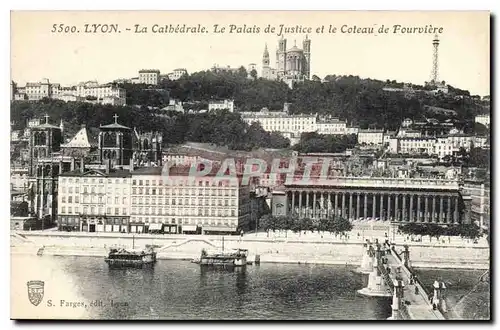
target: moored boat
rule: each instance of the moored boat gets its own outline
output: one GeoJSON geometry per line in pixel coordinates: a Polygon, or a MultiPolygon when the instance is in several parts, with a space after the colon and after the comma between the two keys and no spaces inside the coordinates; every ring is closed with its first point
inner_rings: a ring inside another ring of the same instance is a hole
{"type": "Polygon", "coordinates": [[[224,251],[224,237],[222,240],[222,251],[212,252],[207,252],[204,248],[201,252],[201,255],[199,259],[195,259],[191,261],[199,264],[202,266],[239,267],[244,267],[248,264],[247,260],[248,256],[248,250],[244,249],[233,249],[228,251],[224,251]]]}
{"type": "Polygon", "coordinates": [[[111,267],[116,267],[120,268],[125,267],[141,267],[149,265],[153,265],[156,261],[156,252],[153,251],[153,249],[141,250],[129,250],[122,248],[112,248],[107,256],[104,261],[111,267]]]}

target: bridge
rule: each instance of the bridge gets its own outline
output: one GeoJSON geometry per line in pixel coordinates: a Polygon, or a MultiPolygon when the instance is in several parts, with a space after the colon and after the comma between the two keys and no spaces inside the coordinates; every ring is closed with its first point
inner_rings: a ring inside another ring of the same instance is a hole
{"type": "Polygon", "coordinates": [[[401,253],[402,257],[396,252],[395,245],[390,246],[386,243],[382,245],[377,242],[373,245],[367,241],[364,245],[364,251],[361,265],[356,271],[369,275],[367,287],[357,291],[364,296],[389,297],[393,296],[392,305],[392,314],[389,320],[445,320],[447,311],[445,300],[445,293],[446,287],[443,282],[435,281],[433,296],[429,295],[421,283],[411,272],[410,267],[409,251],[407,245],[401,253]]]}

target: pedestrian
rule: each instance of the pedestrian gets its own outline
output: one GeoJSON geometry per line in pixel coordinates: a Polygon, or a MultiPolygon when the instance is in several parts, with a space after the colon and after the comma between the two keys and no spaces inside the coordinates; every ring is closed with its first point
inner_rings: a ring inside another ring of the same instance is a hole
{"type": "Polygon", "coordinates": [[[418,295],[419,293],[418,286],[415,286],[415,294],[418,295]]]}

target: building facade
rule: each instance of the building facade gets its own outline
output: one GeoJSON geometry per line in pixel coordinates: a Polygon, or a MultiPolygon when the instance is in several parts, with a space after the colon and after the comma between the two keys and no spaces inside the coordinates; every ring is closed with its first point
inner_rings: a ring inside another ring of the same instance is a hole
{"type": "Polygon", "coordinates": [[[360,144],[373,145],[383,145],[384,143],[384,131],[382,130],[370,129],[360,129],[358,132],[358,143],[360,144]]]}
{"type": "Polygon", "coordinates": [[[475,122],[482,124],[487,127],[489,128],[490,126],[490,115],[484,114],[486,115],[477,115],[475,118],[475,122]]]}
{"type": "Polygon", "coordinates": [[[278,48],[276,52],[276,67],[272,68],[270,65],[270,58],[268,49],[266,43],[263,55],[262,64],[262,78],[272,80],[281,80],[290,83],[299,82],[310,78],[311,56],[311,41],[307,36],[303,41],[303,48],[299,49],[295,44],[291,49],[287,49],[287,39],[282,37],[278,42],[278,48]]]}
{"type": "Polygon", "coordinates": [[[160,71],[156,69],[143,69],[139,71],[139,75],[138,80],[139,78],[139,83],[144,84],[153,85],[157,85],[159,82],[160,75],[160,71]]]}
{"type": "Polygon", "coordinates": [[[61,230],[67,230],[141,233],[153,230],[161,230],[172,233],[188,232],[193,233],[235,233],[240,229],[248,228],[250,219],[250,196],[249,187],[240,185],[239,180],[219,180],[213,175],[189,179],[189,167],[171,168],[168,176],[162,175],[162,167],[146,167],[133,169],[128,171],[111,169],[108,167],[105,171],[81,169],[61,174],[59,178],[60,192],[58,196],[58,217],[61,230]]]}
{"type": "Polygon", "coordinates": [[[358,178],[344,177],[338,178],[327,185],[301,184],[296,183],[286,184],[281,198],[286,214],[295,214],[300,217],[323,218],[333,215],[337,215],[351,220],[363,218],[400,223],[435,223],[446,224],[471,223],[470,204],[470,199],[463,198],[460,192],[459,184],[457,180],[378,178],[358,178]]]}
{"type": "Polygon", "coordinates": [[[227,110],[230,112],[234,112],[234,100],[230,100],[226,99],[225,100],[217,101],[211,100],[213,101],[209,101],[208,108],[209,111],[223,110],[227,110]]]}
{"type": "Polygon", "coordinates": [[[170,80],[177,80],[181,78],[183,76],[188,74],[187,70],[183,68],[179,68],[172,71],[172,72],[167,75],[170,80]]]}
{"type": "Polygon", "coordinates": [[[129,171],[111,169],[107,167],[104,171],[92,169],[87,171],[82,165],[79,169],[59,175],[58,214],[59,230],[64,230],[94,232],[128,232],[130,217],[130,191],[131,175],[129,171]]]}
{"type": "Polygon", "coordinates": [[[316,125],[317,127],[317,131],[319,134],[334,135],[346,135],[347,133],[347,125],[346,121],[340,120],[337,118],[326,118],[324,119],[319,119],[316,125]]]}

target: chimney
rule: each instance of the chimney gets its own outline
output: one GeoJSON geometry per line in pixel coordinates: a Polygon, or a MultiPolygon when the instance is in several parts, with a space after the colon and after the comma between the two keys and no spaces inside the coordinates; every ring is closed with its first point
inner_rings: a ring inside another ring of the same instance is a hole
{"type": "Polygon", "coordinates": [[[134,170],[134,162],[133,158],[130,158],[129,167],[129,171],[132,173],[134,170]]]}
{"type": "Polygon", "coordinates": [[[84,159],[83,156],[80,160],[80,173],[82,173],[83,175],[84,171],[84,159]]]}

